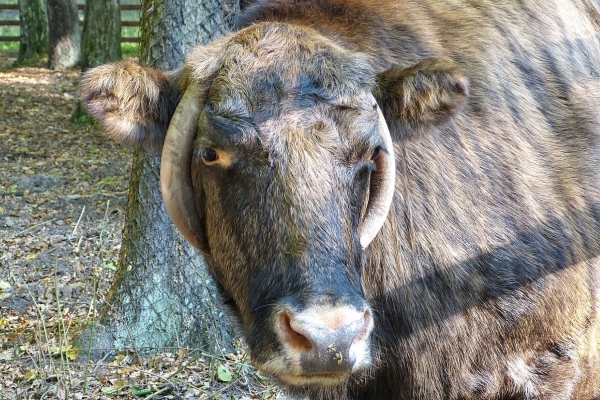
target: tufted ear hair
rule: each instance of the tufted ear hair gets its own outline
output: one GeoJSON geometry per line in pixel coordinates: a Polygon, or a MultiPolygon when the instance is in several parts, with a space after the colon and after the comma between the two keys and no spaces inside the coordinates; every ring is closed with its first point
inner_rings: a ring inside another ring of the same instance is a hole
{"type": "Polygon", "coordinates": [[[462,110],[467,100],[469,93],[469,80],[465,71],[452,61],[439,59],[427,59],[407,68],[401,68],[394,66],[388,70],[378,75],[378,82],[374,94],[387,122],[392,130],[392,136],[399,137],[413,136],[428,128],[440,126],[462,110]]]}
{"type": "Polygon", "coordinates": [[[180,83],[185,74],[183,68],[169,73],[165,73],[159,70],[141,66],[131,61],[123,61],[107,64],[87,70],[83,75],[81,82],[81,99],[88,112],[103,125],[108,134],[117,140],[148,148],[161,149],[168,125],[181,96],[180,83]]]}

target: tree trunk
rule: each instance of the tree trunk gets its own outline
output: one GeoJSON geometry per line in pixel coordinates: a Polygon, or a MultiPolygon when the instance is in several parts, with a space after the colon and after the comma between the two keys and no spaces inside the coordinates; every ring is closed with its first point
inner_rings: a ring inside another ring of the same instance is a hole
{"type": "Polygon", "coordinates": [[[82,35],[81,58],[81,66],[83,70],[121,59],[121,48],[120,44],[121,30],[120,0],[88,0],[86,2],[83,31],[82,35]]]}
{"type": "Polygon", "coordinates": [[[58,70],[73,67],[77,65],[80,59],[80,53],[81,31],[78,21],[77,6],[75,0],[47,0],[47,7],[49,26],[49,40],[48,63],[49,68],[58,70]]]}
{"type": "MultiPolygon", "coordinates": [[[[135,347],[138,351],[146,349],[157,350],[167,347],[185,347],[200,348],[213,354],[231,346],[233,332],[221,309],[212,280],[209,276],[202,256],[180,236],[170,221],[161,198],[159,184],[159,154],[138,149],[135,154],[123,240],[118,270],[105,304],[100,311],[101,317],[95,329],[92,348],[135,347]]],[[[196,44],[208,41],[228,27],[235,8],[231,0],[143,0],[141,26],[141,60],[145,64],[164,69],[171,69],[182,65],[186,51],[196,44]]],[[[85,334],[77,341],[80,348],[85,342],[85,334]]]]}
{"type": "MultiPolygon", "coordinates": [[[[81,44],[81,69],[84,70],[98,66],[108,62],[120,60],[122,56],[120,40],[121,36],[121,23],[120,0],[87,0],[85,9],[83,30],[81,44]]],[[[75,122],[83,121],[83,119],[87,114],[81,102],[79,100],[71,116],[71,120],[75,122]]]]}
{"type": "Polygon", "coordinates": [[[20,65],[31,62],[35,63],[48,54],[48,20],[45,0],[19,0],[20,39],[19,52],[15,65],[20,65]]]}
{"type": "Polygon", "coordinates": [[[237,0],[142,0],[142,17],[140,26],[141,34],[140,61],[147,65],[163,69],[173,69],[180,65],[184,60],[186,52],[196,45],[202,43],[206,43],[216,37],[220,36],[232,26],[235,12],[239,7],[237,0]]]}

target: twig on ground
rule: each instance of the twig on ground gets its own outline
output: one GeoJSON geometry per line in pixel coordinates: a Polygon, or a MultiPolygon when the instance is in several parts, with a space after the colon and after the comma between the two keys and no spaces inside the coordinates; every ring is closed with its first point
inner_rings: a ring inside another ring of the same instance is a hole
{"type": "Polygon", "coordinates": [[[77,230],[85,212],[86,207],[84,205],[81,212],[81,213],[75,226],[71,234],[72,237],[75,237],[77,230]]]}
{"type": "Polygon", "coordinates": [[[52,222],[57,219],[54,217],[50,219],[34,225],[30,227],[16,233],[10,236],[12,238],[18,237],[19,236],[30,231],[48,223],[52,222]]]}

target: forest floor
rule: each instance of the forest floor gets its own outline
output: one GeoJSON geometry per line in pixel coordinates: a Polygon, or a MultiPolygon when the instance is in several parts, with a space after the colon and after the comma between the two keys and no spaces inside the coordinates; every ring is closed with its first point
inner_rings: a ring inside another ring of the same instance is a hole
{"type": "Polygon", "coordinates": [[[272,385],[249,368],[243,351],[217,358],[189,349],[174,349],[149,356],[142,356],[133,351],[117,352],[115,358],[93,361],[88,359],[71,344],[74,337],[96,317],[113,276],[120,247],[132,152],[130,148],[107,139],[98,124],[70,122],[70,116],[77,104],[79,71],[75,70],[56,72],[40,67],[10,68],[17,54],[2,52],[0,56],[0,399],[278,399],[283,397],[272,385]]]}

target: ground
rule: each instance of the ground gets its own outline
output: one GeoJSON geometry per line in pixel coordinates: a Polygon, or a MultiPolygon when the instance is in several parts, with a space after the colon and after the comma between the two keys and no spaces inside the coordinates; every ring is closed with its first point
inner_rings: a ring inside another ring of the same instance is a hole
{"type": "Polygon", "coordinates": [[[97,317],[96,311],[103,302],[116,266],[126,203],[132,150],[106,138],[98,124],[70,122],[70,116],[77,104],[79,71],[75,70],[58,72],[39,67],[10,68],[17,54],[3,52],[0,56],[0,399],[168,399],[273,399],[282,397],[269,382],[251,369],[242,350],[222,357],[213,357],[194,350],[181,348],[142,357],[133,350],[118,352],[115,358],[92,362],[71,345],[73,337],[97,317]]]}

